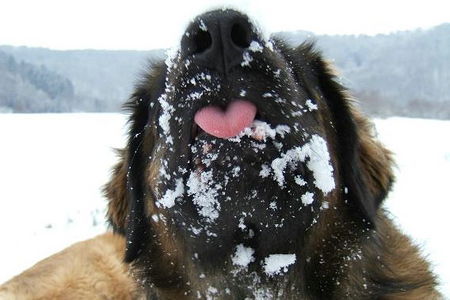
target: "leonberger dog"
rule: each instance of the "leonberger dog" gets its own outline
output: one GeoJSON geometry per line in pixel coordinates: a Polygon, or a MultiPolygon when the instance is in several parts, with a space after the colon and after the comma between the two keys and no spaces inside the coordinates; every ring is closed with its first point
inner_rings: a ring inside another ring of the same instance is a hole
{"type": "Polygon", "coordinates": [[[108,201],[108,217],[114,232],[74,246],[38,265],[7,283],[2,290],[18,294],[22,290],[37,294],[47,288],[49,298],[162,299],[440,299],[436,279],[416,246],[394,226],[382,205],[394,181],[392,154],[375,138],[371,123],[360,113],[346,90],[339,82],[333,69],[311,42],[294,48],[275,38],[269,39],[242,13],[229,9],[206,12],[193,20],[181,38],[180,47],[171,52],[165,61],[154,63],[136,89],[126,107],[130,111],[128,144],[120,153],[120,159],[105,190],[108,201]],[[71,264],[75,257],[81,260],[71,264]]]}

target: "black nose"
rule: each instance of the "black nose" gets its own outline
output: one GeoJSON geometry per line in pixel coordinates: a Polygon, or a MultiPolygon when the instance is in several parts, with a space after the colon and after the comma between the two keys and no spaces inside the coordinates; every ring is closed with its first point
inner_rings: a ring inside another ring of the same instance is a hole
{"type": "Polygon", "coordinates": [[[247,16],[233,10],[228,10],[211,11],[197,17],[188,28],[183,37],[181,43],[181,49],[183,54],[191,59],[193,63],[211,69],[224,73],[228,73],[232,68],[241,64],[245,50],[249,47],[251,42],[257,39],[258,36],[253,26],[250,22],[247,16]]]}

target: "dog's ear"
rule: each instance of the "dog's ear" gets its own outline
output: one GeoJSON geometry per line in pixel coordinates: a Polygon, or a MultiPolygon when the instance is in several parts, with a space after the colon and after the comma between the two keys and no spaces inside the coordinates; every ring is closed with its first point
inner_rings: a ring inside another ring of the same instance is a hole
{"type": "Polygon", "coordinates": [[[339,163],[339,172],[343,182],[344,199],[351,205],[353,212],[369,225],[374,225],[378,209],[389,191],[394,179],[392,169],[393,163],[390,152],[375,138],[371,124],[355,107],[345,88],[337,80],[336,73],[330,64],[323,59],[320,53],[314,50],[313,44],[309,43],[299,46],[296,50],[296,57],[304,61],[295,65],[295,58],[293,68],[298,80],[307,88],[311,97],[316,98],[318,102],[324,103],[327,107],[328,113],[336,139],[336,146],[339,163]],[[308,66],[304,69],[298,66],[308,66]]]}
{"type": "Polygon", "coordinates": [[[112,177],[108,183],[104,186],[104,192],[109,201],[107,215],[114,230],[126,236],[126,244],[125,261],[130,262],[136,259],[139,255],[147,241],[151,230],[146,211],[147,206],[146,201],[150,201],[151,195],[147,195],[148,189],[145,185],[145,173],[151,154],[143,152],[153,148],[154,139],[149,126],[155,108],[151,109],[152,93],[152,86],[151,82],[155,80],[152,72],[137,88],[135,92],[130,99],[125,105],[125,109],[131,111],[131,115],[129,119],[129,129],[127,145],[124,150],[119,151],[120,157],[119,163],[114,167],[112,177]]]}
{"type": "Polygon", "coordinates": [[[376,208],[378,208],[387,195],[390,190],[395,178],[393,172],[394,161],[393,160],[391,151],[385,148],[384,145],[377,140],[374,128],[372,123],[358,111],[354,108],[350,108],[355,124],[356,122],[357,133],[359,140],[359,145],[358,158],[362,168],[361,167],[362,176],[365,180],[370,192],[374,199],[376,208]]]}
{"type": "Polygon", "coordinates": [[[104,193],[108,200],[107,216],[114,231],[126,236],[127,241],[126,246],[125,261],[129,262],[135,259],[141,250],[145,241],[146,225],[144,193],[142,184],[143,180],[145,163],[141,147],[143,142],[144,133],[148,118],[148,107],[144,107],[149,103],[145,100],[143,91],[137,91],[125,105],[126,109],[132,112],[129,121],[129,136],[127,146],[122,150],[118,150],[119,157],[119,161],[113,169],[112,175],[110,180],[104,187],[104,193]]]}
{"type": "Polygon", "coordinates": [[[115,232],[125,235],[125,227],[127,215],[129,210],[128,207],[129,205],[127,197],[127,157],[128,153],[127,149],[116,149],[119,158],[119,162],[114,166],[110,180],[103,188],[103,193],[108,200],[107,211],[107,217],[110,224],[115,232]]]}

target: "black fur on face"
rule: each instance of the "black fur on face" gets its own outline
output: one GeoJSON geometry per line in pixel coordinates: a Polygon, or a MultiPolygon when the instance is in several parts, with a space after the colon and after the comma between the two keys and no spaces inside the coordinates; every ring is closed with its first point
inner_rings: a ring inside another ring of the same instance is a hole
{"type": "MultiPolygon", "coordinates": [[[[229,10],[210,12],[195,19],[182,38],[180,48],[170,54],[166,62],[155,64],[138,87],[126,107],[132,111],[125,166],[127,171],[126,184],[127,217],[124,224],[113,224],[118,231],[126,234],[127,240],[126,261],[131,262],[139,258],[138,264],[151,265],[149,269],[160,270],[156,265],[166,263],[174,265],[175,257],[183,253],[195,264],[214,269],[226,268],[238,244],[255,249],[254,258],[258,263],[272,253],[299,253],[324,211],[334,209],[362,228],[374,228],[377,209],[389,188],[371,183],[370,171],[361,158],[361,141],[350,103],[344,89],[336,82],[331,70],[311,44],[304,44],[294,49],[285,46],[282,41],[264,39],[244,15],[229,10]],[[251,101],[257,108],[257,123],[239,138],[223,139],[212,136],[201,130],[194,122],[195,113],[204,106],[213,105],[224,107],[237,98],[251,101]],[[211,55],[216,55],[215,40],[206,34],[222,23],[214,21],[219,17],[239,18],[233,34],[234,43],[245,49],[237,55],[220,54],[223,60],[211,62],[211,55]],[[167,253],[166,247],[173,249],[172,258],[163,259],[167,253]]],[[[153,280],[161,285],[181,285],[184,279],[179,266],[174,266],[167,278],[148,269],[153,280]]],[[[261,263],[249,266],[250,270],[260,271],[261,263]]]]}

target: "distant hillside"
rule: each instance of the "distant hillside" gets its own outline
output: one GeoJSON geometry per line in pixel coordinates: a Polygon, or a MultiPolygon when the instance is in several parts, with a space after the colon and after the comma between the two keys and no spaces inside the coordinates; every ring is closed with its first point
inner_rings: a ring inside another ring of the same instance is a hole
{"type": "Polygon", "coordinates": [[[324,54],[336,64],[342,76],[343,83],[351,89],[353,94],[358,97],[364,109],[372,114],[384,116],[397,115],[425,117],[450,118],[450,24],[444,24],[428,30],[409,31],[386,35],[366,36],[316,36],[306,32],[281,33],[277,34],[294,45],[299,44],[306,39],[315,40],[319,49],[323,50],[324,54]]]}
{"type": "Polygon", "coordinates": [[[0,51],[0,111],[4,111],[27,112],[31,111],[36,112],[56,112],[67,111],[70,107],[70,103],[74,97],[74,91],[73,86],[70,80],[49,70],[44,66],[38,67],[26,62],[17,62],[12,56],[0,51]],[[64,102],[58,100],[64,98],[64,102]]]}
{"type": "MultiPolygon", "coordinates": [[[[275,34],[287,40],[291,45],[297,45],[306,40],[315,40],[318,48],[323,50],[326,57],[334,61],[341,73],[343,82],[361,102],[362,109],[373,115],[380,116],[398,115],[437,118],[450,118],[450,24],[444,24],[431,29],[401,32],[387,35],[367,36],[315,36],[310,33],[301,31],[275,34]]],[[[148,65],[147,60],[164,59],[164,50],[142,51],[105,51],[93,50],[59,51],[37,48],[0,46],[3,53],[0,57],[0,106],[3,110],[39,112],[45,107],[50,111],[116,111],[132,91],[133,85],[148,65]],[[40,70],[53,76],[40,78],[48,83],[46,88],[29,79],[26,74],[36,72],[30,70],[40,70]],[[5,66],[8,60],[13,60],[17,65],[28,66],[29,71],[22,71],[13,76],[10,70],[5,66]],[[72,93],[56,95],[49,90],[59,91],[61,84],[56,78],[68,81],[67,92],[72,85],[72,93]],[[15,78],[15,83],[11,84],[11,78],[15,78]]]]}
{"type": "MultiPolygon", "coordinates": [[[[12,56],[15,60],[25,62],[38,68],[46,68],[64,77],[69,78],[73,85],[76,102],[71,104],[67,111],[118,111],[132,91],[133,85],[147,66],[149,60],[164,58],[164,50],[144,51],[120,51],[86,50],[58,51],[40,48],[0,46],[0,50],[12,56]]],[[[3,81],[0,76],[0,87],[3,81]]],[[[0,106],[2,106],[2,98],[0,98],[0,106]]],[[[67,99],[59,98],[63,102],[67,99]]]]}

